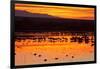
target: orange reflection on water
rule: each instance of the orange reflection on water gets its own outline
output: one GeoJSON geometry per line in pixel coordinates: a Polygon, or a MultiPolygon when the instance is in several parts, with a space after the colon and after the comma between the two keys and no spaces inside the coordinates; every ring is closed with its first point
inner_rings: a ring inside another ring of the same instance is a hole
{"type": "MultiPolygon", "coordinates": [[[[45,40],[47,41],[43,41],[39,42],[37,40],[35,41],[31,39],[27,39],[23,40],[23,39],[19,41],[20,40],[16,40],[15,43],[15,47],[16,57],[15,62],[16,60],[16,65],[35,64],[53,63],[71,62],[75,62],[88,61],[93,61],[94,59],[94,46],[95,45],[91,46],[92,44],[91,40],[90,41],[89,43],[85,43],[84,39],[82,43],[75,42],[71,42],[70,39],[70,38],[74,37],[70,35],[66,36],[65,35],[61,36],[50,36],[50,35],[46,37],[47,38],[65,38],[69,39],[65,42],[65,41],[60,42],[58,41],[52,42],[48,41],[48,39],[45,40]],[[45,63],[44,59],[48,59],[47,60],[45,63]],[[53,59],[56,58],[60,58],[56,60],[53,59]],[[33,54],[36,53],[36,55],[33,54]],[[41,55],[41,57],[38,56],[41,55]]],[[[91,35],[87,37],[89,37],[89,39],[91,39],[93,39],[94,41],[93,35],[91,35]]],[[[76,36],[79,37],[83,37],[81,36],[76,36]]],[[[36,36],[37,37],[40,35],[36,36]]]]}

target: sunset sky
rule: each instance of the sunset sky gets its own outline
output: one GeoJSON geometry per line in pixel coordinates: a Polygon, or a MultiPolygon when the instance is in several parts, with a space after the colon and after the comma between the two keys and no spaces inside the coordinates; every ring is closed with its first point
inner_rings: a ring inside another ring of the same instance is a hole
{"type": "Polygon", "coordinates": [[[95,17],[94,16],[95,9],[93,8],[78,7],[64,6],[56,6],[44,5],[30,4],[15,4],[15,10],[19,10],[26,11],[30,13],[37,13],[42,14],[46,14],[57,17],[64,18],[75,19],[90,20],[94,20],[95,17]]]}

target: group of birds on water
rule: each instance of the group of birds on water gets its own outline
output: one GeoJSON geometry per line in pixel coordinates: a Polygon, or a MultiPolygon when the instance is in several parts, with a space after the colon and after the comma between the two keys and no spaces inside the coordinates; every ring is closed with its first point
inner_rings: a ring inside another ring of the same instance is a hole
{"type": "MultiPolygon", "coordinates": [[[[33,56],[37,58],[37,57],[42,58],[43,58],[43,55],[41,54],[36,53],[32,53],[33,56]]],[[[72,55],[72,56],[67,55],[69,54],[65,54],[65,57],[69,57],[73,59],[76,57],[72,55]]],[[[61,58],[56,57],[55,56],[53,60],[59,60],[61,58]]],[[[46,58],[44,58],[43,61],[46,62],[49,60],[46,58]]],[[[15,55],[16,55],[16,54],[15,53],[15,55]]]]}
{"type": "MultiPolygon", "coordinates": [[[[75,42],[80,43],[78,44],[85,42],[87,44],[91,42],[91,46],[94,46],[95,44],[94,40],[94,36],[93,35],[90,39],[89,36],[73,36],[70,38],[70,42],[73,42],[71,43],[75,42]]],[[[28,39],[30,39],[32,41],[33,39],[33,43],[36,42],[41,42],[45,40],[46,42],[45,38],[39,37],[40,38],[35,38],[31,36],[32,37],[27,36],[29,37],[25,37],[21,36],[22,37],[18,36],[16,38],[17,43],[18,42],[24,41],[22,42],[24,42],[28,39]],[[38,39],[38,40],[37,41],[37,39],[38,39]]],[[[49,38],[50,40],[48,41],[54,43],[55,42],[59,42],[57,40],[61,39],[60,40],[60,41],[63,40],[66,42],[68,42],[68,38],[49,38]],[[51,39],[52,39],[52,40],[51,41],[51,39]]],[[[29,40],[28,43],[30,42],[29,40]]]]}

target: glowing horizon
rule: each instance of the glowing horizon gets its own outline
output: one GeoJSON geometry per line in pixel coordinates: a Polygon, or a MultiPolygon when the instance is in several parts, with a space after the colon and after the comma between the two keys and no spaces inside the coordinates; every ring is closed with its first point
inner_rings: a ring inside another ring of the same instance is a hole
{"type": "Polygon", "coordinates": [[[62,18],[79,19],[86,20],[94,20],[95,18],[94,14],[95,10],[94,8],[88,8],[82,7],[78,7],[64,6],[57,6],[43,5],[29,4],[15,4],[15,10],[19,10],[26,11],[30,13],[46,14],[53,16],[59,17],[62,18]]]}

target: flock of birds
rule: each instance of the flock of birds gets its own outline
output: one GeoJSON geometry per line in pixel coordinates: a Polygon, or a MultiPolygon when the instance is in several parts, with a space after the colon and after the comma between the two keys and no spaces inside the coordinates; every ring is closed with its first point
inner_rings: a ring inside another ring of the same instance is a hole
{"type": "MultiPolygon", "coordinates": [[[[95,42],[94,41],[95,41],[94,36],[72,36],[70,38],[68,38],[67,37],[65,38],[65,42],[67,42],[70,41],[70,43],[74,43],[74,42],[80,44],[84,42],[85,44],[89,44],[90,42],[91,46],[94,46],[95,45],[95,42]]],[[[26,45],[27,46],[27,43],[30,44],[30,42],[34,44],[34,42],[41,42],[41,39],[44,41],[45,40],[45,38],[40,38],[40,37],[38,37],[36,38],[36,37],[32,37],[32,36],[25,36],[25,37],[24,36],[17,36],[15,41],[22,44],[21,45],[26,45]],[[28,41],[26,44],[26,41],[28,41]],[[29,40],[29,41],[28,40],[29,40]],[[24,43],[24,44],[23,44],[24,43]]],[[[48,63],[50,60],[50,59],[45,57],[46,54],[45,53],[39,53],[39,52],[36,52],[34,51],[31,54],[33,57],[37,58],[37,57],[41,59],[41,57],[43,62],[47,62],[48,63]]],[[[65,54],[63,53],[64,57],[71,58],[71,59],[78,58],[74,54],[72,55],[67,53],[67,54],[66,53],[65,54]]],[[[57,61],[57,60],[61,60],[61,58],[56,56],[53,56],[54,57],[53,60],[57,61]]],[[[54,43],[58,41],[55,41],[55,39],[52,38],[52,41],[49,42],[51,42],[54,43]]],[[[17,48],[21,47],[21,46],[16,45],[17,48]]],[[[18,56],[18,53],[15,53],[16,56],[18,56]],[[16,55],[17,54],[17,55],[16,55]]],[[[59,37],[56,38],[59,39],[59,37]]],[[[48,55],[47,55],[48,56],[48,55]]]]}
{"type": "MultiPolygon", "coordinates": [[[[60,42],[68,42],[69,41],[73,43],[74,42],[76,42],[80,44],[81,43],[85,42],[87,44],[91,42],[91,46],[94,46],[95,41],[94,43],[94,37],[92,35],[91,39],[89,36],[73,36],[70,38],[49,38],[48,42],[53,42],[51,43],[60,42]]],[[[34,42],[41,42],[39,43],[43,42],[48,41],[44,39],[46,38],[37,37],[35,38],[31,36],[32,37],[27,36],[29,37],[17,36],[15,41],[19,43],[21,43],[21,45],[29,45],[30,42],[34,44],[34,42]],[[26,43],[26,41],[27,41],[27,42],[26,43]]]]}

